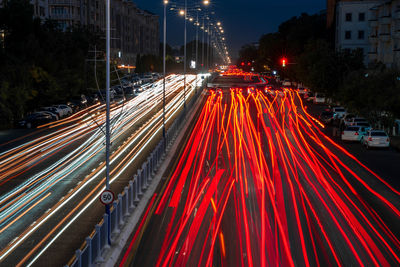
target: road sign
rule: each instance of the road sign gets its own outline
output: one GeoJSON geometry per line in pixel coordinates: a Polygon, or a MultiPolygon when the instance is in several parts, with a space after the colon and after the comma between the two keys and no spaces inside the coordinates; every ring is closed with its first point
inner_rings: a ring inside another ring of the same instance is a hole
{"type": "Polygon", "coordinates": [[[114,193],[112,191],[108,190],[104,190],[101,194],[100,196],[100,200],[102,203],[102,204],[106,205],[111,204],[114,200],[115,196],[114,198],[114,193]]]}

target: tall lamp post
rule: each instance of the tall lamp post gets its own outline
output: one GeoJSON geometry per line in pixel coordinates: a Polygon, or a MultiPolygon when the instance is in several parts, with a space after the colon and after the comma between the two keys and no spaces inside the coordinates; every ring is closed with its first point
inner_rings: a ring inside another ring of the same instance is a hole
{"type": "MultiPolygon", "coordinates": [[[[106,190],[109,190],[110,186],[109,182],[110,178],[110,0],[106,0],[106,180],[105,182],[106,190]]],[[[108,244],[111,244],[111,236],[110,238],[111,224],[110,207],[108,203],[105,207],[106,209],[106,213],[108,216],[108,232],[107,230],[108,236],[108,244]]]]}
{"type": "MultiPolygon", "coordinates": [[[[166,68],[166,7],[168,3],[168,0],[164,0],[164,12],[163,31],[163,136],[164,140],[166,136],[165,121],[165,88],[166,68]]],[[[166,147],[164,141],[164,148],[166,147]]]]}
{"type": "Polygon", "coordinates": [[[184,20],[184,107],[186,110],[186,60],[187,62],[186,55],[186,51],[187,35],[187,31],[186,27],[187,21],[186,23],[187,17],[187,0],[185,0],[184,20]]]}

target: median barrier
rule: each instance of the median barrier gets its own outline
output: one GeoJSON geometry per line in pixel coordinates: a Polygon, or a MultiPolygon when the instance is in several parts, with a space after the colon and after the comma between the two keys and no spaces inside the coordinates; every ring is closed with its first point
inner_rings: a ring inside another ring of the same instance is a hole
{"type": "Polygon", "coordinates": [[[113,244],[125,223],[124,219],[132,214],[144,193],[149,186],[155,173],[164,157],[166,152],[170,147],[177,135],[180,129],[186,121],[185,118],[201,94],[202,90],[196,90],[192,98],[186,102],[186,106],[174,120],[168,129],[165,134],[165,140],[162,138],[150,154],[132,179],[112,204],[110,208],[110,219],[108,219],[108,215],[104,214],[100,223],[96,224],[93,233],[86,238],[80,249],[76,250],[75,254],[65,266],[77,267],[84,266],[92,266],[105,261],[103,255],[113,244]],[[109,231],[111,238],[111,244],[109,244],[108,237],[109,231]],[[110,222],[110,227],[107,226],[110,222]]]}

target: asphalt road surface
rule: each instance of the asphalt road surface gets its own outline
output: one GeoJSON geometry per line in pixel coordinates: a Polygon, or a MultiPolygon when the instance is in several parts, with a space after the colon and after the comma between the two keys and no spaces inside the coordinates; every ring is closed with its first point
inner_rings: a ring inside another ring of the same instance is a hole
{"type": "Polygon", "coordinates": [[[211,92],[181,155],[165,184],[153,198],[139,226],[133,234],[121,261],[124,266],[345,266],[398,266],[400,262],[400,192],[375,172],[324,133],[324,127],[304,109],[300,95],[290,89],[271,95],[259,90],[253,91],[230,89],[211,92]]]}

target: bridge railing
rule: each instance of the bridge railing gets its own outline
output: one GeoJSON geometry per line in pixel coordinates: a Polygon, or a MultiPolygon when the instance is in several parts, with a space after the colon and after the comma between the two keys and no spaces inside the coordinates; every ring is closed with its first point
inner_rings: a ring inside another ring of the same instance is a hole
{"type": "Polygon", "coordinates": [[[110,248],[108,240],[108,231],[110,231],[111,240],[114,240],[119,236],[120,230],[124,225],[126,219],[134,212],[136,207],[147,188],[149,187],[153,177],[163,159],[165,153],[169,146],[173,142],[186,120],[186,116],[192,108],[202,91],[202,88],[196,90],[193,96],[190,100],[186,102],[186,109],[183,109],[167,130],[165,139],[162,138],[161,140],[150,154],[129,183],[112,204],[110,211],[110,221],[106,213],[102,219],[95,227],[94,231],[85,240],[81,247],[75,251],[75,255],[71,259],[66,266],[76,267],[89,266],[93,266],[97,263],[104,262],[103,253],[110,248]],[[107,225],[110,222],[110,227],[107,225]]]}

